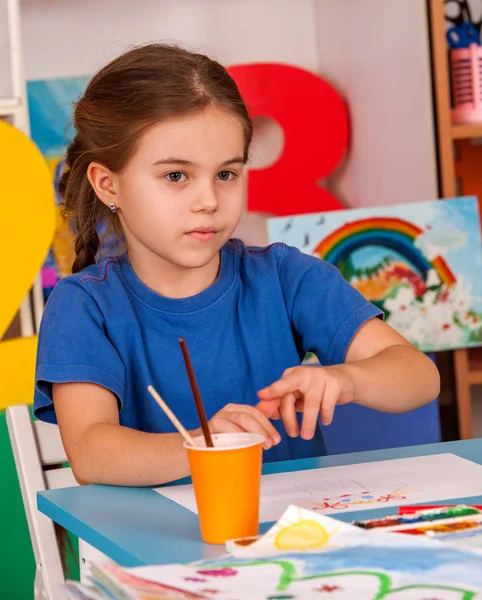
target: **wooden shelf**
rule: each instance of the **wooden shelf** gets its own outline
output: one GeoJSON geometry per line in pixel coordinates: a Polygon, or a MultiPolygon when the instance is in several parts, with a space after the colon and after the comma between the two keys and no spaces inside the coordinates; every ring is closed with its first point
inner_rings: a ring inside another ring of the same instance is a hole
{"type": "Polygon", "coordinates": [[[469,365],[468,376],[468,381],[470,385],[482,385],[482,347],[472,348],[468,354],[468,361],[469,365]]]}
{"type": "MultiPolygon", "coordinates": [[[[455,169],[455,149],[454,140],[482,138],[482,124],[460,125],[452,125],[452,110],[450,100],[450,83],[446,33],[445,4],[444,0],[428,0],[429,11],[433,76],[436,113],[437,150],[439,165],[440,191],[443,198],[452,198],[457,196],[457,179],[455,169]]],[[[482,383],[482,348],[477,348],[455,350],[453,354],[459,435],[460,439],[469,439],[473,437],[472,411],[471,404],[471,387],[482,383]]]]}
{"type": "Polygon", "coordinates": [[[454,140],[463,139],[482,138],[482,123],[478,124],[456,125],[452,125],[452,137],[454,140]]]}

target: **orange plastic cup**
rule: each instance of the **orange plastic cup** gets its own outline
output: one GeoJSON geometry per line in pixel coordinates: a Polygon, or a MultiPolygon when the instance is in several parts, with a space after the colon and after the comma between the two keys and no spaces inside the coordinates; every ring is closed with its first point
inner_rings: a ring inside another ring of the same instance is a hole
{"type": "Polygon", "coordinates": [[[262,456],[262,445],[265,439],[262,435],[245,433],[212,434],[214,448],[205,447],[204,436],[195,437],[196,448],[184,443],[188,453],[192,479],[198,511],[201,535],[204,542],[212,544],[224,544],[227,540],[258,535],[259,525],[259,511],[262,456]]]}

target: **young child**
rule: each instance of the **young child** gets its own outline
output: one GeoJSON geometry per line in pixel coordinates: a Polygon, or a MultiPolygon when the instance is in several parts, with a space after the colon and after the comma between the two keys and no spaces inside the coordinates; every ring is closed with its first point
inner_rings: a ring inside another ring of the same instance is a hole
{"type": "MultiPolygon", "coordinates": [[[[189,469],[182,439],[146,390],[152,383],[187,429],[197,436],[199,424],[178,340],[186,338],[212,432],[259,432],[265,436],[265,460],[301,458],[325,453],[319,422],[329,425],[336,405],[352,401],[368,407],[391,412],[409,411],[434,399],[439,391],[439,375],[432,362],[380,319],[380,311],[366,301],[333,267],[283,244],[254,249],[231,237],[242,215],[245,192],[244,171],[252,135],[252,124],[235,82],[221,65],[203,55],[156,43],[130,50],[107,65],[92,79],[74,111],[76,135],[67,152],[66,169],[59,186],[66,212],[74,221],[77,231],[73,275],[60,281],[47,303],[39,337],[34,414],[40,419],[58,423],[68,457],[78,482],[126,485],[155,485],[188,475],[189,469]],[[106,219],[122,230],[129,251],[119,258],[96,259],[99,243],[96,227],[106,219]],[[307,350],[315,353],[322,366],[299,366],[307,350]]],[[[303,172],[289,175],[302,178],[303,172]]]]}

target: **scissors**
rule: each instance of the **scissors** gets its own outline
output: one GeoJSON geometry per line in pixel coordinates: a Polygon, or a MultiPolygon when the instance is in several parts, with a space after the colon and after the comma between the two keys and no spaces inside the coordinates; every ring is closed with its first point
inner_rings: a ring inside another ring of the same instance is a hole
{"type": "Polygon", "coordinates": [[[445,19],[453,26],[459,27],[466,22],[472,22],[476,27],[480,27],[481,22],[476,22],[472,17],[470,6],[467,0],[444,0],[445,14],[445,19]]]}
{"type": "Polygon", "coordinates": [[[472,44],[480,45],[480,33],[476,26],[471,22],[465,22],[460,25],[452,26],[447,32],[447,41],[451,48],[467,48],[472,44]]]}

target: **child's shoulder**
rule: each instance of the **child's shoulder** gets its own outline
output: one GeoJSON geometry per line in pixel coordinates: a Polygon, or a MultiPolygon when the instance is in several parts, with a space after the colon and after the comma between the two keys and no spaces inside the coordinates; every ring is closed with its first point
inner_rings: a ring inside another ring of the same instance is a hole
{"type": "Polygon", "coordinates": [[[114,273],[115,269],[114,268],[118,263],[119,261],[117,257],[103,257],[96,263],[87,267],[81,271],[64,279],[84,285],[91,283],[106,283],[110,278],[115,277],[114,273]]]}
{"type": "Polygon", "coordinates": [[[111,287],[110,283],[119,280],[115,267],[118,263],[118,258],[113,258],[102,258],[96,263],[87,267],[79,272],[62,278],[56,285],[49,299],[49,304],[54,304],[54,301],[59,302],[63,302],[74,301],[78,299],[86,300],[90,297],[98,301],[99,297],[109,293],[111,287]]]}
{"type": "Polygon", "coordinates": [[[280,274],[293,271],[301,275],[305,271],[310,270],[314,268],[318,270],[334,270],[332,266],[317,257],[301,252],[298,248],[279,242],[274,243],[264,247],[258,246],[247,246],[240,239],[231,240],[234,250],[240,257],[241,262],[247,267],[264,264],[269,265],[277,269],[280,274]]]}

